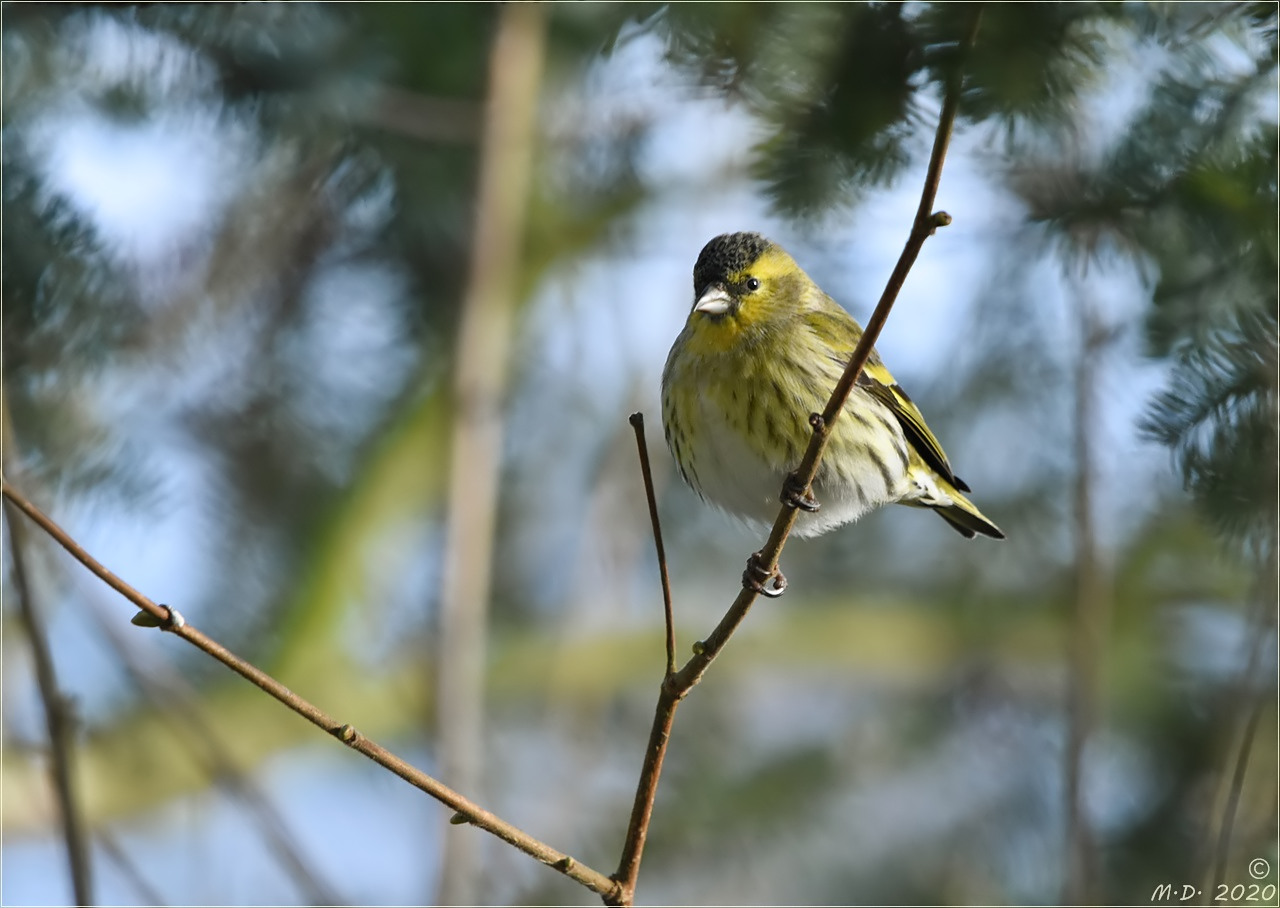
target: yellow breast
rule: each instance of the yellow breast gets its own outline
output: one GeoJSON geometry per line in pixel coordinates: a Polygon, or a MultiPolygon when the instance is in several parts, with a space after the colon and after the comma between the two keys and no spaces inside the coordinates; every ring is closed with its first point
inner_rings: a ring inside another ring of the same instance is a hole
{"type": "Polygon", "coordinates": [[[701,485],[694,476],[706,476],[711,460],[724,461],[723,449],[731,438],[772,471],[786,472],[797,464],[810,437],[809,414],[821,409],[839,375],[839,366],[814,345],[808,333],[788,325],[746,323],[729,318],[714,320],[695,314],[673,347],[664,372],[664,421],[672,448],[692,484],[701,485]],[[717,442],[718,453],[698,434],[704,427],[717,442]]]}

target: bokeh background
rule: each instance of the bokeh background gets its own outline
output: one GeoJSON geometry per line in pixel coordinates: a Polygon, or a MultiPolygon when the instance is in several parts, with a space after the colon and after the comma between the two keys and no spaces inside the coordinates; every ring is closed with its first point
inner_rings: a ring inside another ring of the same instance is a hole
{"type": "MultiPolygon", "coordinates": [[[[677,479],[660,437],[660,368],[691,304],[690,268],[704,241],[725,230],[757,229],[783,243],[818,282],[865,321],[908,234],[945,82],[975,10],[965,4],[480,4],[16,5],[3,14],[3,378],[5,475],[110,568],[314,702],[549,843],[608,873],[617,861],[663,665],[661,602],[628,413],[645,412],[673,578],[681,653],[716,622],[764,533],[704,507],[677,479]]],[[[783,553],[791,591],[761,604],[679,712],[638,890],[642,903],[1149,903],[1158,886],[1270,885],[1276,880],[1277,9],[1272,3],[991,4],[963,66],[967,85],[937,204],[956,219],[927,243],[878,344],[1008,542],[966,542],[929,514],[893,508],[783,553]]],[[[113,903],[599,903],[588,892],[475,829],[448,827],[448,811],[310,726],[178,640],[128,625],[133,609],[39,534],[5,513],[1,893],[4,904],[113,903]],[[73,889],[24,602],[36,608],[54,660],[89,871],[73,889]]]]}

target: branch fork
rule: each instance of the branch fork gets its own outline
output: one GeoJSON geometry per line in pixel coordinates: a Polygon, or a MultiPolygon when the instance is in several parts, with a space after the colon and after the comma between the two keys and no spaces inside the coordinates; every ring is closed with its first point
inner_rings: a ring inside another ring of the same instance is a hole
{"type": "MultiPolygon", "coordinates": [[[[764,546],[749,558],[742,580],[743,589],[710,635],[694,644],[692,657],[677,673],[673,663],[674,637],[669,574],[662,545],[641,413],[632,414],[654,533],[663,590],[669,661],[657,705],[620,863],[613,876],[620,886],[619,900],[605,899],[607,905],[631,906],[665,750],[679,702],[696,685],[747,614],[758,595],[777,599],[787,588],[787,580],[779,569],[779,557],[801,511],[813,512],[821,506],[810,491],[833,427],[868,359],[909,272],[927,238],[953,221],[947,211],[933,211],[943,164],[953,129],[960,96],[961,82],[958,68],[947,86],[921,195],[908,239],[859,342],[823,411],[809,415],[812,437],[799,466],[786,477],[780,495],[781,508],[764,546]]],[[[975,39],[981,13],[980,5],[975,10],[963,48],[969,48],[975,39]]]]}
{"type": "MultiPolygon", "coordinates": [[[[780,555],[801,510],[814,511],[820,506],[810,491],[832,428],[865,364],[924,241],[939,228],[951,224],[950,214],[932,210],[960,96],[958,72],[947,87],[920,201],[910,235],[858,345],[822,413],[809,416],[813,434],[799,467],[788,476],[781,493],[782,505],[765,545],[751,557],[736,599],[710,634],[693,645],[693,656],[677,670],[673,611],[669,580],[641,414],[632,415],[655,540],[663,594],[666,631],[666,665],[620,862],[613,874],[606,875],[549,846],[493,814],[359,733],[352,725],[337,721],[188,623],[177,609],[150,600],[104,567],[14,487],[0,476],[0,493],[87,568],[141,610],[131,623],[159,628],[180,637],[228,667],[307,720],[452,809],[452,823],[479,827],[597,893],[608,906],[632,906],[661,770],[678,705],[698,683],[760,595],[774,599],[786,589],[786,579],[777,568],[780,555]]],[[[973,43],[980,15],[979,6],[964,47],[973,43]]]]}

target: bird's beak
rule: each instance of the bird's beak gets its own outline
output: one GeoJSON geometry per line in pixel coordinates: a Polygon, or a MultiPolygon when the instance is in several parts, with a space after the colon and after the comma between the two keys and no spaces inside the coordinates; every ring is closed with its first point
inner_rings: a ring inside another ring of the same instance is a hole
{"type": "Polygon", "coordinates": [[[707,287],[698,299],[693,310],[711,315],[721,315],[728,311],[732,303],[731,297],[722,286],[712,284],[707,287]]]}

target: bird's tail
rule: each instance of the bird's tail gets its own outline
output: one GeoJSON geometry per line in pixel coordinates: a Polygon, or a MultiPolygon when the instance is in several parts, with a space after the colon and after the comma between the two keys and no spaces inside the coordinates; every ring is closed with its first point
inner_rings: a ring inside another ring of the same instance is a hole
{"type": "Polygon", "coordinates": [[[955,529],[967,538],[974,538],[978,533],[996,539],[1004,539],[1005,535],[999,527],[981,513],[977,507],[960,493],[952,491],[951,496],[954,503],[949,506],[933,506],[934,510],[955,529]]]}
{"type": "Polygon", "coordinates": [[[912,472],[912,477],[924,493],[912,499],[904,499],[900,503],[918,507],[924,507],[933,510],[966,538],[973,538],[979,534],[996,539],[1004,539],[1005,535],[996,524],[986,517],[959,489],[969,490],[959,478],[954,484],[932,470],[912,472]]]}
{"type": "Polygon", "coordinates": [[[970,489],[959,476],[952,476],[952,482],[923,464],[912,464],[908,474],[916,490],[914,496],[899,499],[899,504],[914,507],[926,507],[933,511],[967,539],[972,539],[979,534],[996,539],[1005,539],[1005,533],[988,519],[964,494],[970,489]]]}

